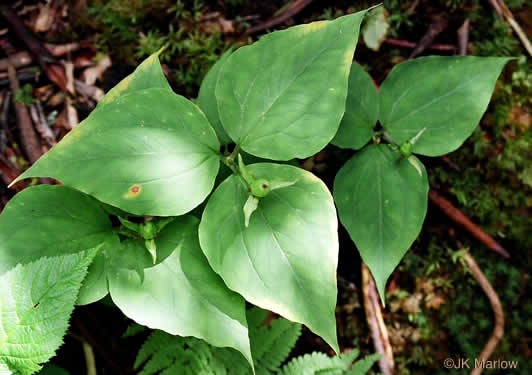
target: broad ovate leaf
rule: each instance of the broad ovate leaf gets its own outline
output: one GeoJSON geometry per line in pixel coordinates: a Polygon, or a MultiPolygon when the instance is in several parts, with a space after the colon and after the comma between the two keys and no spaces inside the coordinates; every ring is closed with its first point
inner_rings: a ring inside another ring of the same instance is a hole
{"type": "Polygon", "coordinates": [[[230,56],[221,68],[215,92],[221,121],[229,136],[246,152],[256,156],[277,160],[307,157],[322,149],[333,137],[337,130],[345,108],[349,72],[358,36],[361,21],[365,12],[360,12],[330,21],[322,21],[298,26],[268,34],[254,44],[240,48],[230,56]]]}
{"type": "Polygon", "coordinates": [[[116,236],[112,231],[112,225],[105,212],[94,199],[73,189],[63,186],[40,185],[25,189],[10,200],[0,216],[0,275],[20,263],[25,264],[44,256],[55,256],[70,253],[74,253],[94,247],[116,236]]]}
{"type": "Polygon", "coordinates": [[[397,144],[401,144],[415,136],[425,127],[426,130],[416,143],[413,150],[414,153],[430,156],[439,156],[455,150],[470,136],[478,124],[488,105],[498,77],[501,71],[510,58],[462,56],[447,57],[441,56],[429,56],[412,60],[396,65],[381,86],[379,94],[380,102],[380,123],[397,144]]]}
{"type": "Polygon", "coordinates": [[[428,182],[425,169],[419,160],[414,159],[423,173],[420,175],[414,166],[387,145],[371,145],[359,152],[341,168],[334,181],[334,196],[340,220],[356,245],[363,260],[368,266],[372,273],[383,302],[386,281],[420,232],[427,209],[428,182]]]}
{"type": "MultiPolygon", "coordinates": [[[[0,275],[19,263],[25,264],[44,256],[54,256],[71,253],[75,253],[102,244],[106,248],[117,242],[118,238],[112,231],[112,225],[106,213],[94,199],[69,187],[61,186],[40,185],[28,188],[17,194],[6,206],[0,217],[0,275]]],[[[107,293],[107,283],[104,274],[104,257],[103,250],[96,257],[93,264],[89,267],[89,272],[81,290],[78,304],[87,304],[103,298],[107,293]]]]}
{"type": "Polygon", "coordinates": [[[249,194],[237,176],[230,176],[218,187],[210,198],[204,211],[199,231],[201,248],[207,257],[211,266],[224,280],[227,286],[240,294],[251,303],[279,314],[290,320],[303,323],[322,338],[338,352],[338,346],[336,336],[335,311],[337,291],[336,286],[336,273],[338,254],[337,219],[332,197],[324,183],[309,172],[292,166],[267,163],[261,163],[248,166],[251,173],[258,179],[290,181],[297,181],[291,185],[271,191],[259,201],[258,206],[251,216],[247,228],[243,209],[249,194]]]}
{"type": "Polygon", "coordinates": [[[344,115],[337,133],[330,143],[343,148],[351,148],[356,150],[361,148],[372,138],[373,130],[378,120],[379,104],[377,89],[370,75],[357,63],[352,63],[349,79],[349,86],[344,115]]]}
{"type": "Polygon", "coordinates": [[[124,314],[138,323],[154,329],[161,329],[171,334],[183,336],[192,336],[202,339],[215,346],[233,348],[241,352],[251,365],[252,363],[245,312],[245,304],[243,298],[226,287],[222,280],[210,267],[199,246],[198,237],[198,219],[191,216],[184,216],[176,219],[161,231],[157,239],[158,255],[160,250],[167,253],[171,248],[171,252],[160,264],[146,269],[152,262],[147,250],[142,251],[143,244],[133,243],[124,247],[123,252],[137,252],[136,258],[128,257],[130,262],[113,262],[112,270],[108,271],[111,298],[124,314]],[[138,268],[144,268],[143,277],[138,273],[138,268]],[[137,259],[138,264],[134,264],[133,259],[137,259]]]}
{"type": "Polygon", "coordinates": [[[181,215],[191,210],[201,203],[212,190],[219,167],[219,144],[215,133],[204,115],[196,105],[166,89],[158,88],[137,90],[124,96],[115,98],[112,103],[94,111],[86,120],[68,134],[53,148],[17,179],[41,176],[53,177],[104,202],[134,214],[164,216],[181,215]]]}
{"type": "Polygon", "coordinates": [[[0,370],[7,370],[17,374],[33,374],[40,369],[39,364],[49,360],[60,346],[67,328],[69,318],[73,310],[78,291],[85,276],[89,265],[98,249],[94,249],[72,254],[63,255],[52,257],[43,257],[31,263],[19,265],[0,276],[0,351],[0,370]]]}
{"type": "Polygon", "coordinates": [[[199,95],[197,101],[198,105],[205,114],[216,133],[221,144],[227,144],[231,142],[231,140],[224,129],[221,123],[216,99],[215,94],[215,90],[221,68],[225,63],[229,57],[232,51],[228,49],[212,67],[208,72],[203,80],[199,91],[199,95]]]}

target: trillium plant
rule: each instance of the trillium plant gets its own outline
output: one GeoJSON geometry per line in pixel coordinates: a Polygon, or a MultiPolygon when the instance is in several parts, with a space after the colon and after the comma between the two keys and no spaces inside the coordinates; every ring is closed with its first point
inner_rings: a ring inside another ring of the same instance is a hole
{"type": "Polygon", "coordinates": [[[0,217],[0,373],[32,374],[55,353],[65,333],[73,306],[93,303],[108,295],[120,310],[137,323],[175,335],[198,337],[215,346],[235,348],[253,366],[245,307],[245,301],[305,325],[338,352],[335,316],[337,293],[338,217],[373,275],[383,302],[386,281],[421,230],[427,207],[428,182],[425,168],[416,155],[439,156],[457,149],[473,131],[487,107],[497,79],[508,58],[450,57],[423,57],[396,65],[378,91],[369,75],[353,59],[364,11],[327,21],[315,22],[271,33],[253,44],[225,53],[205,77],[196,104],[173,92],[161,69],[157,53],[145,60],[134,72],[109,91],[90,116],[18,178],[53,177],[64,184],[55,186],[44,185],[27,188],[11,199],[0,217]],[[319,178],[298,166],[296,160],[313,156],[329,144],[358,151],[337,173],[332,194],[319,178]]]}

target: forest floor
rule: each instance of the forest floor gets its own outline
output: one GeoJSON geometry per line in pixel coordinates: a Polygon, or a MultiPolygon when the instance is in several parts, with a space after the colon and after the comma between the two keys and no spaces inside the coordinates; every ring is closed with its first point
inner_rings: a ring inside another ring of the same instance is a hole
{"type": "MultiPolygon", "coordinates": [[[[396,374],[448,374],[442,363],[447,358],[476,358],[493,332],[494,317],[490,302],[467,267],[465,253],[471,254],[497,293],[504,313],[505,331],[491,358],[518,361],[518,370],[492,370],[491,374],[532,374],[532,165],[532,57],[508,21],[508,14],[493,6],[502,0],[385,0],[385,11],[364,28],[354,56],[379,85],[394,66],[416,55],[454,55],[461,51],[474,56],[515,56],[501,76],[489,107],[477,129],[460,149],[442,158],[421,159],[427,167],[431,189],[441,195],[510,253],[507,259],[477,240],[474,231],[464,228],[435,204],[430,205],[423,231],[392,276],[387,289],[387,307],[382,311],[393,352],[396,374]]],[[[175,92],[194,99],[204,76],[224,51],[253,42],[267,32],[317,20],[327,20],[373,6],[379,1],[272,0],[268,1],[235,0],[199,1],[151,0],[47,0],[12,1],[10,13],[0,17],[0,211],[17,191],[38,183],[55,183],[49,179],[17,184],[14,190],[6,186],[89,114],[106,91],[131,72],[146,57],[166,45],[160,61],[175,92]],[[28,116],[21,115],[13,103],[22,104],[28,116]],[[9,62],[15,67],[15,81],[8,71],[9,62]],[[14,16],[24,23],[13,28],[14,16]]],[[[83,372],[83,350],[75,337],[83,337],[94,347],[101,373],[112,374],[116,368],[130,369],[143,337],[120,338],[130,323],[108,300],[75,309],[69,337],[54,361],[74,374],[83,372]]],[[[364,354],[375,353],[363,306],[360,257],[346,232],[341,227],[337,316],[341,349],[358,348],[364,354]]],[[[333,174],[353,153],[330,145],[320,153],[299,163],[332,186],[333,174]]],[[[505,0],[505,4],[529,41],[532,34],[532,4],[524,0],[505,0]]],[[[332,354],[325,343],[305,329],[292,354],[320,351],[332,354]]]]}

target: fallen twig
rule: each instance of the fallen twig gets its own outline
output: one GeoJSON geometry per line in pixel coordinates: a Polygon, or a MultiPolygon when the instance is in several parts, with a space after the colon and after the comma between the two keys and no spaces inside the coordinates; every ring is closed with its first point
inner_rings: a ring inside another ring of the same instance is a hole
{"type": "Polygon", "coordinates": [[[86,362],[87,374],[88,375],[97,375],[96,365],[94,352],[91,345],[89,344],[85,341],[83,341],[82,344],[86,362]]]}
{"type": "Polygon", "coordinates": [[[438,14],[440,15],[435,16],[433,22],[429,26],[427,31],[417,44],[413,51],[412,51],[408,59],[412,59],[420,55],[425,49],[432,44],[435,39],[442,31],[446,29],[448,22],[447,18],[442,14],[438,14]]]}
{"type": "Polygon", "coordinates": [[[295,15],[301,11],[314,0],[294,0],[293,3],[286,7],[284,11],[280,14],[272,18],[265,22],[250,28],[243,35],[248,35],[270,28],[280,24],[284,22],[295,15]]]}
{"type": "Polygon", "coordinates": [[[33,60],[32,59],[31,55],[27,52],[26,51],[22,51],[17,53],[10,56],[10,58],[6,58],[0,59],[0,71],[5,71],[10,63],[16,68],[19,68],[27,66],[31,64],[33,60]]]}
{"type": "Polygon", "coordinates": [[[8,24],[19,38],[24,42],[30,51],[37,60],[42,69],[50,80],[56,84],[64,91],[66,88],[66,80],[65,73],[61,65],[57,64],[54,57],[52,55],[47,49],[26,27],[22,21],[14,11],[9,7],[4,5],[0,7],[0,13],[6,20],[8,24]]]}
{"type": "Polygon", "coordinates": [[[362,289],[366,318],[371,334],[376,352],[382,355],[379,361],[380,372],[385,375],[389,375],[393,374],[394,363],[393,354],[386,327],[383,320],[380,301],[373,278],[367,266],[362,262],[362,289]]]}
{"type": "MultiPolygon", "coordinates": [[[[37,161],[42,154],[40,142],[38,141],[37,136],[32,124],[28,110],[23,103],[15,102],[15,107],[17,122],[20,133],[20,142],[27,156],[32,164],[37,161]]],[[[17,78],[15,69],[12,65],[8,67],[8,71],[11,89],[14,94],[20,89],[19,83],[17,78]]]]}
{"type": "Polygon", "coordinates": [[[128,372],[124,370],[116,363],[114,361],[108,350],[101,346],[95,339],[91,333],[86,327],[82,321],[74,315],[72,319],[72,323],[77,329],[83,337],[83,341],[86,341],[101,357],[106,363],[109,368],[113,370],[114,373],[119,374],[127,374],[128,372]]]}
{"type": "Polygon", "coordinates": [[[413,2],[408,9],[406,13],[408,14],[406,15],[412,15],[419,4],[420,2],[420,0],[414,0],[413,2]]]}
{"type": "Polygon", "coordinates": [[[433,190],[429,190],[429,200],[438,207],[449,217],[472,234],[476,238],[492,250],[498,253],[506,258],[510,258],[510,254],[488,234],[477,225],[473,223],[470,219],[457,208],[452,203],[437,192],[433,190]]]}
{"type": "MultiPolygon", "coordinates": [[[[464,259],[472,274],[479,284],[489,300],[495,317],[495,323],[492,335],[491,336],[477,359],[484,362],[489,359],[495,348],[504,335],[504,314],[500,300],[497,294],[483,273],[474,259],[468,251],[464,255],[464,259]]],[[[483,366],[478,366],[471,371],[471,375],[480,375],[483,370],[483,366]]]]}
{"type": "Polygon", "coordinates": [[[88,98],[90,98],[97,102],[99,102],[104,96],[105,95],[103,90],[95,86],[90,85],[86,84],[83,82],[78,80],[74,80],[75,87],[78,93],[88,98]]]}
{"type": "Polygon", "coordinates": [[[461,27],[457,30],[459,51],[458,52],[459,56],[463,56],[467,55],[468,44],[469,40],[469,32],[470,20],[469,18],[464,21],[464,22],[461,27]]]}
{"type": "Polygon", "coordinates": [[[526,34],[520,26],[511,12],[503,0],[488,0],[499,16],[507,22],[512,28],[526,49],[530,56],[532,56],[532,44],[526,34]]]}
{"type": "MultiPolygon", "coordinates": [[[[416,43],[404,40],[392,39],[384,39],[383,42],[394,46],[406,48],[413,49],[415,48],[417,44],[416,43]]],[[[444,51],[455,51],[456,49],[457,48],[453,45],[447,44],[441,44],[435,43],[427,47],[427,49],[433,50],[444,51]]]]}
{"type": "Polygon", "coordinates": [[[9,131],[7,121],[7,116],[9,109],[9,105],[11,97],[9,92],[3,92],[1,98],[2,99],[0,113],[0,154],[4,154],[3,153],[7,145],[8,137],[8,133],[9,131]]]}
{"type": "Polygon", "coordinates": [[[40,102],[36,102],[30,106],[30,113],[36,129],[45,141],[49,147],[53,147],[57,142],[53,133],[50,128],[47,124],[40,102]]]}

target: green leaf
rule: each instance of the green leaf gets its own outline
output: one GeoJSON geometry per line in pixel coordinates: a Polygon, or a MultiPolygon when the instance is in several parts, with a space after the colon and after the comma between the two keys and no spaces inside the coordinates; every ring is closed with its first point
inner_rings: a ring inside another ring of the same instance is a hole
{"type": "Polygon", "coordinates": [[[16,373],[32,374],[40,369],[39,363],[47,362],[60,346],[68,325],[68,321],[73,309],[77,294],[89,266],[97,250],[93,249],[85,252],[54,257],[43,257],[32,263],[20,265],[0,276],[0,312],[0,364],[16,373]]]}
{"type": "Polygon", "coordinates": [[[294,185],[272,191],[260,201],[258,207],[249,220],[249,226],[245,227],[245,217],[242,208],[248,198],[248,193],[236,175],[229,177],[216,189],[206,206],[199,229],[201,247],[213,269],[220,274],[229,288],[236,291],[253,304],[275,312],[289,319],[306,325],[338,351],[335,320],[336,291],[336,272],[338,256],[337,220],[333,200],[325,184],[309,172],[292,166],[267,163],[248,165],[252,174],[258,178],[297,181],[294,185]]]}
{"type": "Polygon", "coordinates": [[[430,156],[439,156],[455,150],[470,136],[479,122],[489,103],[497,79],[503,67],[512,58],[460,56],[454,57],[430,56],[408,61],[395,66],[382,85],[379,93],[380,101],[380,123],[397,144],[401,144],[426,128],[425,132],[416,143],[413,152],[419,154],[430,156]]]}
{"type": "MultiPolygon", "coordinates": [[[[71,253],[75,253],[105,243],[105,247],[112,246],[113,241],[118,241],[118,237],[113,233],[111,223],[106,213],[94,199],[73,189],[63,186],[40,185],[28,188],[16,195],[6,206],[0,217],[0,274],[20,263],[25,264],[44,256],[54,256],[71,253]]],[[[90,267],[87,278],[83,283],[78,304],[87,304],[103,298],[107,293],[107,283],[104,274],[104,254],[98,254],[90,267]]]]}
{"type": "Polygon", "coordinates": [[[197,103],[202,110],[204,112],[215,131],[221,144],[226,144],[231,143],[231,140],[224,129],[221,123],[215,94],[215,90],[221,68],[225,63],[233,50],[227,50],[213,66],[206,75],[202,82],[199,92],[197,103]]]}
{"type": "Polygon", "coordinates": [[[104,107],[111,103],[120,97],[138,90],[142,90],[152,88],[159,88],[171,91],[172,90],[166,79],[162,70],[158,56],[162,52],[163,48],[161,50],[153,54],[146,59],[138,66],[134,72],[125,78],[107,93],[99,103],[97,109],[104,107]]]}
{"type": "Polygon", "coordinates": [[[245,219],[245,226],[248,227],[250,218],[253,213],[257,208],[259,203],[259,199],[252,195],[249,195],[249,196],[243,208],[245,219]]]}
{"type": "Polygon", "coordinates": [[[162,263],[150,268],[146,268],[152,261],[145,248],[143,258],[139,259],[140,267],[144,268],[144,281],[132,265],[115,262],[109,274],[109,286],[112,299],[124,314],[140,324],[156,329],[160,329],[174,335],[191,336],[203,339],[214,346],[236,348],[252,364],[246,319],[244,300],[237,294],[227,289],[220,277],[213,272],[199,247],[197,232],[198,219],[190,216],[183,216],[167,225],[157,238],[158,253],[170,248],[174,251],[162,263]]]}
{"type": "Polygon", "coordinates": [[[372,137],[374,128],[377,122],[379,110],[379,103],[377,89],[370,75],[357,63],[353,63],[349,77],[349,87],[345,111],[344,115],[337,133],[331,143],[342,148],[351,148],[356,150],[362,148],[372,137]]]}
{"type": "Polygon", "coordinates": [[[104,253],[108,247],[117,246],[115,245],[119,242],[117,237],[108,241],[102,245],[102,249],[96,256],[88,268],[87,276],[84,280],[76,301],[76,305],[86,305],[98,301],[103,298],[108,294],[107,272],[106,265],[106,261],[104,253]]]}
{"type": "Polygon", "coordinates": [[[415,159],[422,170],[421,177],[415,167],[386,145],[372,145],[365,148],[345,164],[337,174],[334,183],[334,197],[338,210],[339,218],[357,247],[363,260],[368,266],[372,273],[383,302],[386,281],[420,232],[425,216],[427,208],[428,182],[426,172],[420,161],[415,159]]]}
{"type": "Polygon", "coordinates": [[[74,253],[94,247],[104,242],[115,235],[111,232],[111,223],[107,215],[93,199],[73,189],[63,186],[39,185],[24,190],[11,199],[0,216],[0,275],[19,263],[25,264],[44,256],[55,256],[70,253],[74,253]]]}
{"type": "Polygon", "coordinates": [[[384,7],[380,6],[369,12],[361,32],[363,37],[364,42],[367,47],[375,51],[378,51],[383,41],[386,37],[388,30],[390,26],[387,19],[387,13],[384,7]]]}
{"type": "Polygon", "coordinates": [[[219,167],[219,144],[214,131],[201,111],[193,103],[165,89],[151,88],[136,91],[113,100],[113,105],[107,105],[95,111],[82,123],[67,135],[53,148],[17,179],[41,176],[53,177],[68,185],[93,196],[102,201],[134,214],[163,216],[182,215],[200,204],[212,190],[219,167]]]}
{"type": "Polygon", "coordinates": [[[337,130],[345,108],[348,75],[357,41],[360,24],[365,11],[329,21],[322,21],[298,26],[268,34],[254,44],[240,48],[229,57],[221,69],[215,92],[221,121],[228,134],[244,151],[257,156],[278,160],[307,157],[322,149],[333,137],[337,130]]]}

